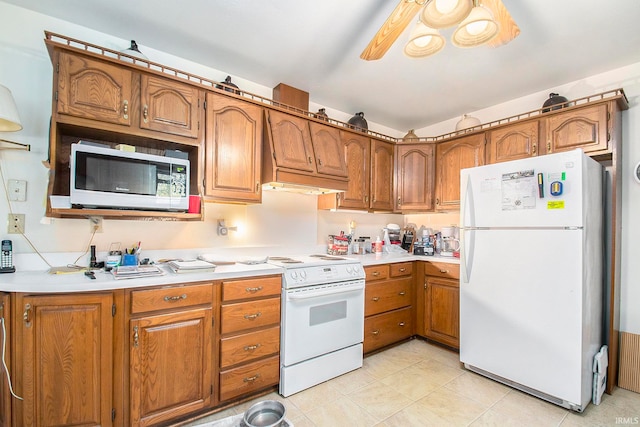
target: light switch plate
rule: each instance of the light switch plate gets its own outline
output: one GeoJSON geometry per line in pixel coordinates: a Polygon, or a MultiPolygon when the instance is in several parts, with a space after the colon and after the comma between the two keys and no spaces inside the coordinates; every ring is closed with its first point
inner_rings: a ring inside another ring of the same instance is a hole
{"type": "Polygon", "coordinates": [[[27,181],[21,180],[10,179],[8,182],[8,193],[10,201],[26,201],[26,191],[27,181]]]}

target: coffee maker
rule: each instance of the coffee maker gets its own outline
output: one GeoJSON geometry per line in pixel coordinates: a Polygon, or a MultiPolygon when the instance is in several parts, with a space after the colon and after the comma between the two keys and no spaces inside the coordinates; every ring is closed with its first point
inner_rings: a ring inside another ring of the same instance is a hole
{"type": "Polygon", "coordinates": [[[441,245],[440,256],[448,256],[452,257],[457,255],[459,251],[460,247],[459,234],[459,228],[456,226],[450,226],[446,227],[442,227],[441,234],[441,245]]]}

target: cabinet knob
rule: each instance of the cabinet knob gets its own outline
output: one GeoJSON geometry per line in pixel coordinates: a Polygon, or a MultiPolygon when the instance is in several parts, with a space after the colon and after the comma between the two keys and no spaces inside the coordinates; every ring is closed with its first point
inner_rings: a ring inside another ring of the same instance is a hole
{"type": "Polygon", "coordinates": [[[138,347],[139,343],[139,328],[138,326],[134,326],[133,331],[134,329],[133,339],[133,343],[134,347],[138,347]]]}
{"type": "Polygon", "coordinates": [[[440,205],[440,201],[439,198],[436,198],[436,205],[440,205]]]}
{"type": "Polygon", "coordinates": [[[406,292],[402,291],[400,292],[399,293],[400,296],[405,296],[406,294],[406,292]]]}
{"type": "Polygon", "coordinates": [[[256,182],[256,193],[260,191],[260,182],[256,182]]]}
{"type": "Polygon", "coordinates": [[[380,275],[380,272],[379,271],[375,271],[371,274],[376,277],[380,275]]]}
{"type": "Polygon", "coordinates": [[[148,105],[144,105],[143,112],[143,117],[144,123],[148,123],[148,105]]]}
{"type": "Polygon", "coordinates": [[[123,103],[123,117],[124,119],[128,119],[128,100],[124,100],[123,103]]]}
{"type": "Polygon", "coordinates": [[[532,147],[532,153],[535,155],[537,152],[537,144],[534,143],[532,147]]]}
{"type": "Polygon", "coordinates": [[[249,287],[245,288],[246,292],[251,293],[255,293],[263,289],[262,285],[257,287],[249,287]]]}
{"type": "Polygon", "coordinates": [[[397,204],[399,208],[401,205],[401,197],[398,197],[397,200],[397,204]]]}
{"type": "Polygon", "coordinates": [[[372,300],[375,302],[379,301],[381,299],[378,297],[372,297],[372,300]]]}
{"type": "Polygon", "coordinates": [[[402,322],[398,323],[398,326],[403,327],[405,326],[405,322],[402,322]]]}
{"type": "Polygon", "coordinates": [[[317,161],[319,166],[322,166],[322,160],[319,158],[317,161]]]}
{"type": "Polygon", "coordinates": [[[181,295],[177,296],[166,296],[164,297],[164,301],[168,302],[172,302],[186,299],[187,297],[186,293],[181,295]]]}
{"type": "Polygon", "coordinates": [[[398,270],[401,272],[406,272],[406,268],[403,267],[398,270]]]}
{"type": "Polygon", "coordinates": [[[440,269],[439,272],[443,274],[449,273],[449,272],[448,270],[440,269]]]}
{"type": "Polygon", "coordinates": [[[308,156],[308,161],[311,165],[313,162],[312,157],[310,156],[308,156]]]}
{"type": "Polygon", "coordinates": [[[254,314],[246,314],[245,313],[244,318],[248,320],[252,320],[257,318],[261,316],[261,312],[258,312],[254,314]]]}
{"type": "Polygon", "coordinates": [[[372,332],[373,335],[377,335],[381,332],[379,331],[381,330],[377,329],[373,331],[372,332]]]}
{"type": "Polygon", "coordinates": [[[547,144],[547,153],[551,153],[551,141],[548,141],[547,144]]]}

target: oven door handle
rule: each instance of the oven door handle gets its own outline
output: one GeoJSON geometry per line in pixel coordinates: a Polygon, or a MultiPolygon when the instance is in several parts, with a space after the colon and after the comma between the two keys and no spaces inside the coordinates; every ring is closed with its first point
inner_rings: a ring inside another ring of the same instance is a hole
{"type": "Polygon", "coordinates": [[[355,285],[353,286],[348,286],[342,287],[335,289],[326,289],[315,291],[309,291],[302,293],[297,294],[293,293],[287,293],[287,300],[302,300],[309,299],[321,296],[341,294],[350,292],[363,291],[364,289],[364,285],[355,285]]]}

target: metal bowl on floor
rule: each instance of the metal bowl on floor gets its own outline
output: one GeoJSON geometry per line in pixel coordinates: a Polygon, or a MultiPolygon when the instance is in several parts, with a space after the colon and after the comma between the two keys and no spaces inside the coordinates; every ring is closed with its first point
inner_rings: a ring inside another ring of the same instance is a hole
{"type": "Polygon", "coordinates": [[[282,426],[285,418],[286,410],[284,405],[280,402],[273,400],[265,400],[252,405],[245,413],[243,419],[244,424],[248,427],[278,427],[282,426]]]}

